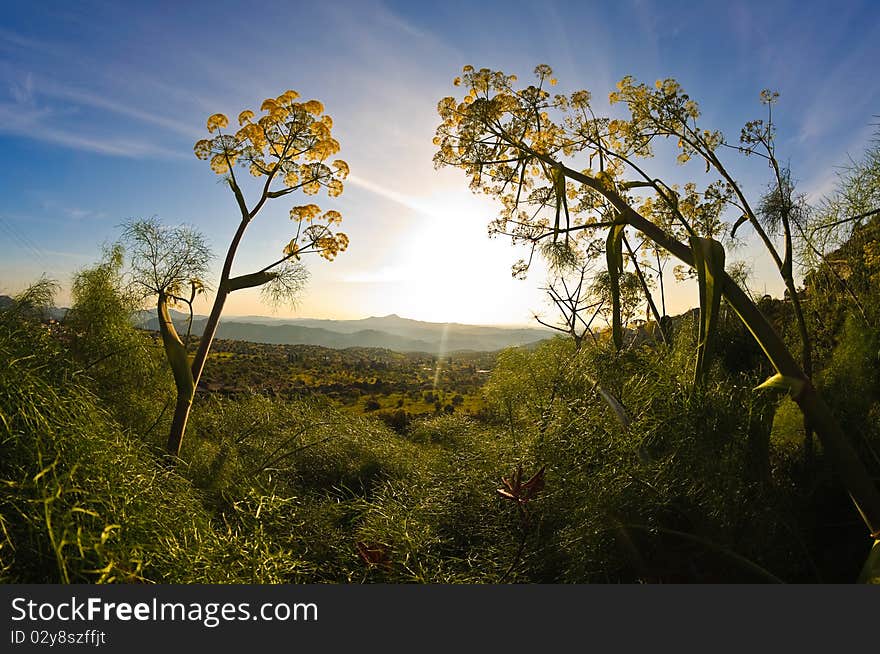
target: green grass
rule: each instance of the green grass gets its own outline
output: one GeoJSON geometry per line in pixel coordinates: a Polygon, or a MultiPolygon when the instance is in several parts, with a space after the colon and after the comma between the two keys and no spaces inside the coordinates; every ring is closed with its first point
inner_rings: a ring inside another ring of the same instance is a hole
{"type": "MultiPolygon", "coordinates": [[[[468,398],[451,413],[432,413],[391,427],[376,416],[413,405],[396,406],[393,395],[380,396],[380,410],[355,415],[320,395],[284,399],[255,392],[197,397],[180,461],[171,467],[160,448],[169,420],[160,407],[168,376],[158,367],[113,386],[126,361],[111,357],[89,369],[69,330],[44,326],[32,312],[0,310],[0,582],[280,583],[323,582],[473,583],[853,581],[869,544],[837,479],[825,473],[820,449],[816,472],[802,468],[802,421],[795,405],[772,391],[754,392],[767,371],[734,356],[743,341],[735,323],[722,321],[716,357],[703,387],[693,386],[695,328],[680,320],[671,349],[652,342],[616,353],[607,341],[575,351],[571,343],[557,338],[532,350],[512,349],[502,353],[482,395],[478,416],[467,416],[468,398]],[[543,467],[545,486],[520,506],[496,492],[521,464],[525,479],[543,467]],[[600,386],[626,408],[626,425],[596,391],[600,386]],[[150,394],[137,389],[143,383],[155,384],[150,394]]],[[[878,397],[877,334],[849,321],[822,369],[821,387],[867,462],[876,471],[878,397]]]]}

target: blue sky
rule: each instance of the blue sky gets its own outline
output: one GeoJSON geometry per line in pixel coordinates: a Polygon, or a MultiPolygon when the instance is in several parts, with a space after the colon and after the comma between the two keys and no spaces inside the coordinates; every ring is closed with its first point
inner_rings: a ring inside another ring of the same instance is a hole
{"type": "MultiPolygon", "coordinates": [[[[220,254],[236,225],[233,198],[207,166],[192,155],[192,142],[204,136],[205,117],[219,110],[232,116],[290,88],[324,103],[353,174],[342,197],[319,204],[340,210],[352,244],[334,263],[311,260],[312,281],[298,309],[280,315],[352,318],[395,312],[415,318],[469,322],[523,323],[543,307],[541,269],[524,281],[510,280],[510,264],[522,255],[501,239],[488,240],[485,226],[497,211],[491,200],[472,196],[460,172],[434,169],[431,160],[438,99],[453,92],[451,81],[465,64],[504,70],[526,80],[537,63],[553,65],[561,90],[590,89],[601,100],[626,73],[647,81],[674,76],[703,109],[703,121],[735,139],[744,121],[761,116],[757,95],[766,86],[780,91],[778,152],[791,166],[800,189],[815,199],[833,187],[835,168],[863,151],[880,111],[880,23],[876,2],[653,3],[649,2],[363,2],[310,3],[45,2],[7,3],[0,29],[0,144],[4,153],[0,189],[0,293],[15,292],[44,272],[63,283],[62,304],[73,272],[99,258],[101,244],[117,238],[122,220],[154,214],[169,222],[189,222],[204,231],[220,254]]],[[[278,254],[291,235],[287,212],[293,201],[276,200],[251,227],[238,261],[241,273],[278,254]]],[[[746,247],[735,254],[755,267],[755,287],[778,293],[780,288],[758,248],[746,247]]],[[[756,159],[732,164],[738,179],[754,194],[762,189],[768,172],[756,159]]],[[[241,294],[226,304],[232,314],[268,313],[255,294],[241,294]]],[[[674,180],[700,179],[701,167],[678,168],[655,160],[653,170],[674,180]]],[[[696,299],[683,291],[673,298],[672,309],[687,309],[696,299]]]]}

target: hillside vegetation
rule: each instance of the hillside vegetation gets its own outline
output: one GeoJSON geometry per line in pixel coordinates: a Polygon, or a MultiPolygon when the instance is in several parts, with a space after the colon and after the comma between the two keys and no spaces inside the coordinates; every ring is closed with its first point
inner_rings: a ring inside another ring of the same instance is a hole
{"type": "MultiPolygon", "coordinates": [[[[0,311],[0,582],[417,582],[422,583],[772,581],[855,581],[870,545],[846,493],[818,450],[811,466],[803,463],[803,425],[792,402],[775,390],[754,391],[771,371],[734,314],[722,312],[716,359],[703,388],[693,388],[693,354],[698,330],[692,313],[675,320],[671,345],[644,338],[618,351],[608,339],[575,348],[571,339],[557,338],[530,350],[515,347],[500,354],[482,391],[480,415],[440,411],[397,426],[346,410],[322,394],[267,394],[243,387],[235,393],[201,393],[179,463],[170,467],[162,449],[174,387],[157,349],[125,320],[127,308],[108,275],[90,273],[71,312],[61,324],[44,320],[53,288],[42,281],[0,311]],[[625,421],[597,393],[600,386],[625,406],[625,421]]],[[[816,381],[875,480],[880,476],[880,302],[871,261],[863,255],[880,241],[880,224],[875,218],[834,254],[865,314],[857,311],[826,263],[816,267],[802,294],[819,338],[816,381]]],[[[279,376],[288,361],[261,346],[241,344],[235,375],[279,376]]],[[[765,298],[760,305],[781,332],[794,339],[790,302],[765,298]]],[[[359,351],[364,366],[387,375],[412,359],[388,352],[386,362],[359,351]]],[[[305,385],[316,388],[339,381],[317,376],[305,385]]],[[[421,393],[419,383],[401,373],[401,381],[421,393]]]]}

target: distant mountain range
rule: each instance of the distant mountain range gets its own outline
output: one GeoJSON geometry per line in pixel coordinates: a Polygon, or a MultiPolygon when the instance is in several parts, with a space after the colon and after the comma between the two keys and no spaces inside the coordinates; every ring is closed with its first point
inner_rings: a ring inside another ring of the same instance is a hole
{"type": "MultiPolygon", "coordinates": [[[[383,348],[399,352],[421,352],[430,353],[462,351],[493,351],[513,346],[532,345],[553,335],[551,330],[539,328],[468,325],[456,323],[437,323],[412,320],[393,314],[381,317],[372,317],[356,320],[302,319],[281,319],[260,316],[228,317],[221,320],[217,337],[258,343],[315,345],[337,349],[353,347],[383,348]]],[[[158,330],[158,321],[154,311],[142,310],[134,316],[135,325],[141,329],[158,330]]],[[[185,333],[189,314],[171,310],[171,316],[179,332],[185,333]]],[[[199,336],[202,332],[208,317],[196,315],[193,322],[192,333],[199,336]]],[[[68,309],[52,307],[47,316],[62,322],[68,309]]],[[[11,297],[0,295],[0,309],[14,302],[11,297]]]]}
{"type": "MultiPolygon", "coordinates": [[[[273,344],[298,344],[317,345],[338,349],[353,347],[385,348],[400,352],[422,352],[431,353],[467,350],[478,351],[493,351],[512,346],[528,345],[552,336],[552,332],[545,329],[467,325],[456,323],[436,323],[413,320],[392,314],[384,317],[371,317],[358,320],[291,319],[278,319],[263,317],[230,317],[222,319],[217,334],[218,338],[273,344]]],[[[145,329],[158,330],[158,321],[154,312],[142,311],[136,318],[137,326],[145,329]]],[[[181,334],[186,331],[187,315],[172,310],[172,318],[181,334]]],[[[206,316],[195,316],[192,329],[193,334],[201,335],[206,321],[206,316]]]]}

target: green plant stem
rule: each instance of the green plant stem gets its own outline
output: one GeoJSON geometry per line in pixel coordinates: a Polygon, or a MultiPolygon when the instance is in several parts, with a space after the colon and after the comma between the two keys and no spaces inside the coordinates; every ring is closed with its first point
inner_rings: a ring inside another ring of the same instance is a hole
{"type": "MultiPolygon", "coordinates": [[[[871,534],[880,531],[880,494],[848,439],[835,420],[830,410],[774,329],[748,296],[726,273],[722,272],[720,278],[723,296],[749,330],[778,372],[784,376],[804,381],[802,390],[793,398],[820,439],[826,455],[843,482],[871,534]]],[[[664,230],[635,211],[621,196],[595,179],[573,169],[562,166],[564,175],[599,192],[613,204],[622,219],[689,266],[694,267],[694,258],[691,249],[667,234],[664,230]]],[[[537,157],[549,163],[559,166],[548,154],[532,153],[537,157]]]]}
{"type": "Polygon", "coordinates": [[[742,568],[751,572],[773,583],[781,584],[785,582],[764,568],[745,557],[728,548],[696,535],[672,529],[660,527],[652,528],[642,525],[631,524],[626,527],[645,531],[650,533],[654,531],[671,535],[697,543],[728,558],[736,563],[742,568]]]}
{"type": "Polygon", "coordinates": [[[521,505],[518,507],[520,512],[521,534],[519,545],[517,551],[510,564],[502,576],[498,580],[498,584],[504,583],[519,562],[524,551],[527,539],[529,524],[530,522],[528,516],[521,505]]]}

